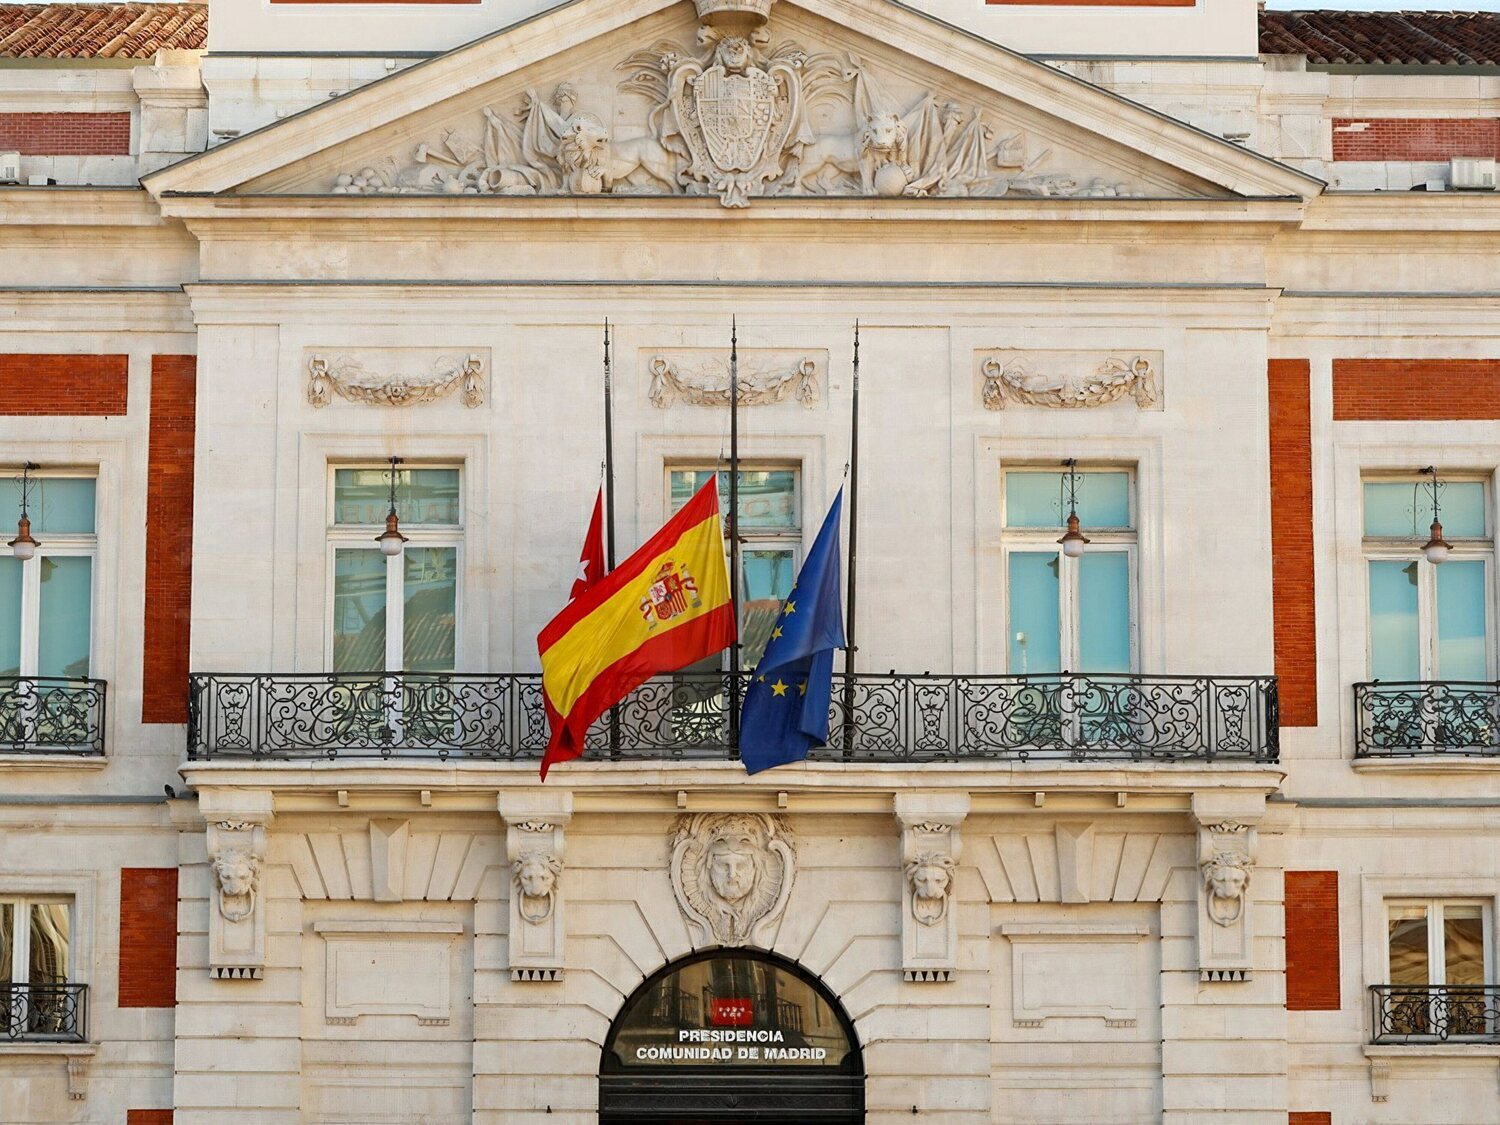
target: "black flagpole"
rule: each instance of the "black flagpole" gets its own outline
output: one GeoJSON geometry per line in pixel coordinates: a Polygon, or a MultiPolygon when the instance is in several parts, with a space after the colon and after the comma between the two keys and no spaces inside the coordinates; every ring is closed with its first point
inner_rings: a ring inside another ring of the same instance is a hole
{"type": "Polygon", "coordinates": [[[731,652],[729,729],[731,746],[737,749],[739,736],[740,666],[741,661],[739,576],[740,570],[740,549],[738,529],[739,468],[738,439],[738,405],[739,401],[737,339],[737,321],[732,317],[730,364],[730,393],[731,415],[730,438],[730,480],[728,521],[730,544],[730,587],[733,617],[736,630],[731,652]]]}
{"type": "MultiPolygon", "coordinates": [[[[609,322],[605,317],[603,342],[604,406],[604,444],[606,572],[613,571],[616,562],[615,549],[616,537],[614,483],[612,393],[612,344],[609,322]]],[[[611,707],[609,717],[609,749],[611,757],[618,757],[620,750],[620,727],[618,707],[611,707]]]]}
{"type": "Polygon", "coordinates": [[[856,319],[854,331],[850,454],[849,459],[849,499],[847,580],[845,621],[846,643],[844,658],[844,685],[843,700],[844,722],[844,754],[853,754],[856,729],[854,710],[855,698],[854,676],[857,648],[857,585],[857,548],[859,469],[859,399],[860,345],[859,324],[856,319]]]}

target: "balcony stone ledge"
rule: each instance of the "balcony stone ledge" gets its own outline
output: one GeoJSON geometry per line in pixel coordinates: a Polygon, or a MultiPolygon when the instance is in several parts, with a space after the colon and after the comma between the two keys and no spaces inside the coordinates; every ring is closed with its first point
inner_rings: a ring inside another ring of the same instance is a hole
{"type": "Polygon", "coordinates": [[[1500,771],[1500,756],[1479,757],[1454,754],[1434,754],[1421,756],[1394,758],[1356,758],[1352,760],[1352,768],[1359,773],[1422,775],[1448,775],[1471,772],[1481,773],[1500,771]]]}
{"type": "Polygon", "coordinates": [[[103,770],[109,763],[109,756],[105,754],[85,754],[63,753],[52,754],[0,751],[0,772],[20,772],[36,770],[103,770]]]}

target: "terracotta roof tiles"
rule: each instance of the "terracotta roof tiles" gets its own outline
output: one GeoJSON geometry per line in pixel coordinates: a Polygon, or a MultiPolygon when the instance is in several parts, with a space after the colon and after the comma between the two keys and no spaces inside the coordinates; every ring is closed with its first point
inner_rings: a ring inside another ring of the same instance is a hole
{"type": "Polygon", "coordinates": [[[1311,64],[1400,65],[1440,65],[1463,66],[1500,64],[1500,13],[1459,11],[1412,11],[1380,12],[1324,10],[1260,11],[1259,16],[1259,53],[1270,55],[1305,55],[1311,64]]]}
{"type": "Polygon", "coordinates": [[[40,59],[97,58],[151,59],[159,49],[203,49],[206,45],[208,9],[205,3],[156,3],[96,4],[0,4],[0,58],[40,59]]]}

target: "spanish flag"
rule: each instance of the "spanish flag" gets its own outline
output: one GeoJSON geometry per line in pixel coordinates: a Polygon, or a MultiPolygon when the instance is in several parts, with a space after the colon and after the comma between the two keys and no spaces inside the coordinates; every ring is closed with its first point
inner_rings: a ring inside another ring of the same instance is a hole
{"type": "Polygon", "coordinates": [[[652,676],[675,671],[723,650],[736,639],[715,475],[643,546],[600,581],[567,605],[538,635],[545,705],[553,732],[540,769],[544,781],[551,765],[582,756],[587,729],[594,721],[652,676]]]}

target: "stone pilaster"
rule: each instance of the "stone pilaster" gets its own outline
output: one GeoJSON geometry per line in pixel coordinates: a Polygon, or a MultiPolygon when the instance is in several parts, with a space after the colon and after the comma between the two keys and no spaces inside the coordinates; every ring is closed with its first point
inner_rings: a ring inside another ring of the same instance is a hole
{"type": "Polygon", "coordinates": [[[970,802],[967,793],[901,793],[894,796],[895,813],[902,831],[902,969],[907,981],[951,981],[958,966],[958,924],[953,892],[956,865],[961,851],[960,825],[969,812],[970,802]]]}

